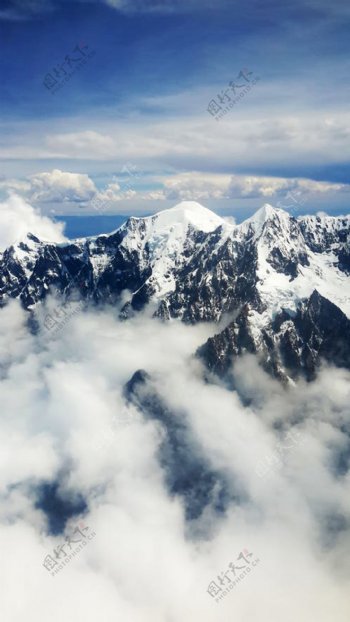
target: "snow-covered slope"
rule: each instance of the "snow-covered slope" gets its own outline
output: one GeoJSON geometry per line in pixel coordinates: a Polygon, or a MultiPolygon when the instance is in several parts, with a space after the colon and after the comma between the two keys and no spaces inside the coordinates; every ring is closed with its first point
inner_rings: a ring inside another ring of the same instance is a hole
{"type": "Polygon", "coordinates": [[[295,310],[300,301],[309,297],[316,288],[322,295],[339,306],[346,315],[350,318],[350,286],[349,271],[339,264],[339,251],[343,246],[343,234],[350,231],[350,218],[314,217],[307,216],[296,220],[284,211],[266,204],[251,218],[245,221],[239,228],[244,235],[249,234],[249,230],[253,230],[257,251],[257,271],[258,281],[257,288],[264,305],[270,314],[275,314],[281,307],[295,310]],[[330,233],[333,238],[330,244],[330,233]],[[312,237],[313,244],[309,244],[312,237]]]}
{"type": "Polygon", "coordinates": [[[150,304],[155,315],[165,319],[178,318],[186,322],[215,321],[237,316],[245,308],[245,327],[257,350],[264,340],[262,334],[270,332],[277,317],[286,312],[295,317],[314,291],[350,318],[350,218],[312,217],[294,218],[284,211],[265,204],[256,214],[239,225],[232,225],[198,203],[184,202],[147,218],[131,218],[114,233],[79,240],[66,244],[53,244],[41,241],[29,234],[26,240],[6,250],[0,258],[0,301],[3,305],[11,297],[18,297],[26,308],[33,309],[54,288],[69,298],[74,288],[86,301],[112,304],[127,299],[120,313],[124,318],[150,304]]]}
{"type": "Polygon", "coordinates": [[[159,307],[158,314],[170,317],[179,317],[189,321],[220,319],[222,315],[248,301],[259,313],[267,313],[269,317],[283,307],[295,310],[299,301],[308,297],[315,288],[350,316],[349,270],[345,258],[345,252],[349,239],[349,218],[307,217],[296,220],[284,211],[265,204],[256,214],[239,225],[232,225],[196,202],[185,202],[146,218],[131,218],[119,229],[111,234],[78,240],[68,244],[53,244],[42,242],[30,235],[19,244],[6,250],[0,260],[0,294],[5,301],[8,296],[20,296],[24,306],[32,306],[52,285],[64,292],[72,279],[80,281],[82,295],[97,300],[114,301],[124,289],[130,292],[131,308],[138,309],[151,301],[159,307]]]}
{"type": "Polygon", "coordinates": [[[161,297],[175,289],[176,285],[175,269],[183,263],[183,258],[194,251],[198,232],[205,233],[211,232],[224,223],[220,217],[198,203],[187,201],[179,204],[172,208],[162,211],[155,215],[144,218],[132,218],[122,228],[126,233],[122,245],[126,249],[135,251],[140,256],[140,261],[147,262],[152,268],[152,273],[148,281],[149,285],[154,289],[154,294],[161,297]]]}
{"type": "Polygon", "coordinates": [[[146,222],[150,222],[152,232],[159,234],[163,233],[167,235],[170,229],[177,231],[179,235],[185,235],[189,226],[200,231],[207,232],[214,230],[224,222],[218,215],[203,206],[197,202],[191,201],[183,201],[172,208],[164,210],[155,215],[142,219],[146,222]]]}

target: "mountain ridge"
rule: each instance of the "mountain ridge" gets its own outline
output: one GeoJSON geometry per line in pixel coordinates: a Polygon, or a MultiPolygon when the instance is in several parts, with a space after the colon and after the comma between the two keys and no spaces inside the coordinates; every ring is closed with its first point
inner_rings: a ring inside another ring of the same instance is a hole
{"type": "MultiPolygon", "coordinates": [[[[252,350],[270,355],[274,347],[267,347],[266,336],[278,342],[277,349],[284,343],[273,322],[282,314],[298,315],[316,290],[319,296],[337,307],[346,320],[350,317],[350,217],[295,217],[266,203],[251,217],[239,224],[232,224],[196,202],[184,202],[148,217],[132,217],[112,233],[60,243],[44,242],[31,233],[17,244],[9,247],[0,256],[0,304],[4,305],[12,298],[18,298],[24,308],[33,313],[52,291],[67,300],[78,297],[93,305],[122,305],[120,315],[124,320],[148,307],[154,316],[166,321],[177,319],[187,323],[208,322],[219,323],[223,318],[238,315],[243,326],[242,308],[247,310],[245,332],[254,336],[252,350]]],[[[282,355],[280,370],[274,369],[275,375],[286,376],[282,355]]],[[[237,350],[233,335],[228,331],[224,335],[231,340],[231,350],[237,350]]],[[[296,325],[295,344],[301,338],[296,325]]],[[[312,376],[311,364],[306,374],[312,376]]],[[[297,369],[302,372],[300,360],[297,369]]]]}

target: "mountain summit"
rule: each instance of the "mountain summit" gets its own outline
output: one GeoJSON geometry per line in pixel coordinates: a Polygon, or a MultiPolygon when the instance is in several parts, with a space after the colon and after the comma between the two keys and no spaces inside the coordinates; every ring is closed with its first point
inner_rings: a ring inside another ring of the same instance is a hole
{"type": "MultiPolygon", "coordinates": [[[[308,321],[309,300],[315,290],[318,296],[336,306],[346,320],[350,315],[350,218],[309,216],[295,219],[286,212],[266,204],[252,216],[239,225],[233,225],[198,203],[185,201],[172,208],[144,218],[130,218],[117,230],[110,234],[58,244],[43,242],[30,236],[22,242],[5,250],[0,257],[0,305],[12,298],[18,298],[26,309],[35,312],[36,307],[53,290],[60,293],[67,299],[78,294],[89,304],[123,304],[121,314],[125,319],[149,305],[155,316],[165,320],[175,318],[191,323],[203,321],[218,322],[233,315],[241,323],[232,327],[222,338],[232,345],[226,351],[221,340],[211,348],[209,358],[213,369],[227,368],[229,359],[237,352],[274,352],[266,347],[266,339],[273,340],[282,329],[285,341],[287,325],[297,316],[299,324],[295,326],[294,345],[299,348],[305,334],[299,323],[308,321]],[[212,360],[225,352],[225,366],[212,360]],[[238,332],[242,339],[234,345],[238,332]]],[[[326,303],[317,306],[323,319],[328,308],[326,303]]],[[[283,368],[285,364],[281,362],[273,369],[283,368]]]]}
{"type": "Polygon", "coordinates": [[[212,231],[224,223],[224,220],[210,210],[203,206],[199,203],[194,201],[184,201],[171,208],[159,212],[153,216],[148,217],[155,223],[155,228],[159,229],[160,228],[175,226],[183,226],[185,227],[189,225],[198,230],[206,232],[212,231]]]}
{"type": "Polygon", "coordinates": [[[267,203],[259,209],[250,217],[241,224],[246,228],[250,226],[254,229],[256,233],[260,233],[265,225],[269,221],[273,221],[276,219],[286,218],[289,219],[288,213],[282,209],[276,208],[267,203]]]}

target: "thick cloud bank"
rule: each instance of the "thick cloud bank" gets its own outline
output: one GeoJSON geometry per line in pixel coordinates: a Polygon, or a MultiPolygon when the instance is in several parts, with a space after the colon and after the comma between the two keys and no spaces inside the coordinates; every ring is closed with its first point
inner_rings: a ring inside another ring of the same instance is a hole
{"type": "Polygon", "coordinates": [[[0,311],[0,464],[1,620],[8,622],[68,621],[143,622],[224,621],[349,622],[349,580],[349,505],[349,374],[343,370],[323,369],[314,384],[300,384],[287,392],[263,373],[253,358],[243,358],[235,367],[236,392],[203,382],[201,365],[191,355],[213,331],[213,327],[187,327],[175,322],[166,324],[144,317],[120,323],[112,311],[85,312],[71,306],[62,326],[49,321],[43,312],[39,334],[33,335],[27,330],[26,315],[15,302],[0,311]],[[175,418],[182,412],[196,444],[214,471],[223,473],[235,492],[224,513],[218,513],[208,504],[195,527],[187,521],[182,494],[170,495],[159,450],[167,432],[161,422],[143,416],[132,404],[125,404],[124,386],[138,369],[148,370],[153,387],[175,418]],[[43,483],[57,482],[60,496],[73,502],[82,497],[87,505],[85,514],[73,517],[64,534],[49,534],[47,516],[38,505],[38,491],[43,483]],[[60,549],[68,532],[79,526],[77,539],[85,543],[66,546],[67,560],[60,549]],[[221,590],[215,598],[206,591],[213,580],[221,590]],[[48,554],[56,562],[51,571],[42,565],[48,554]]]}
{"type": "Polygon", "coordinates": [[[50,218],[42,216],[40,212],[24,201],[24,199],[14,194],[12,194],[8,199],[0,204],[0,252],[4,250],[11,245],[25,238],[28,232],[32,233],[40,239],[55,242],[62,242],[66,240],[63,234],[64,223],[54,223],[50,218]]]}

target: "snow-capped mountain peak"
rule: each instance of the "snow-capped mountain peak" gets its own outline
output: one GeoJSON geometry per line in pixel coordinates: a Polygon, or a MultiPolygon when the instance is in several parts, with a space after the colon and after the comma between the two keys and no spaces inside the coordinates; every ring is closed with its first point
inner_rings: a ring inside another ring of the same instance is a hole
{"type": "Polygon", "coordinates": [[[327,217],[293,219],[287,212],[266,204],[242,224],[233,225],[197,202],[186,201],[148,217],[131,218],[113,233],[59,244],[48,243],[31,236],[10,248],[0,258],[0,303],[10,297],[20,297],[25,307],[33,307],[53,287],[64,293],[69,282],[79,276],[83,296],[99,301],[113,303],[121,298],[121,292],[130,291],[130,306],[132,310],[140,310],[150,301],[162,317],[180,317],[186,321],[216,320],[245,304],[250,304],[259,314],[265,311],[270,318],[281,308],[295,309],[300,300],[309,297],[315,288],[350,316],[348,295],[350,266],[349,219],[340,217],[328,222],[327,217]]]}
{"type": "Polygon", "coordinates": [[[170,208],[147,217],[129,219],[122,228],[125,233],[122,244],[127,252],[137,253],[140,265],[151,267],[151,274],[145,285],[159,296],[164,295],[174,290],[176,286],[176,280],[174,276],[174,270],[184,263],[185,258],[191,256],[202,238],[224,225],[225,221],[213,212],[196,202],[192,201],[184,201],[170,208]]]}
{"type": "Polygon", "coordinates": [[[254,232],[256,237],[260,236],[265,228],[266,223],[273,222],[287,226],[291,218],[287,212],[279,208],[276,208],[266,202],[261,208],[257,210],[254,214],[243,222],[240,227],[242,231],[247,232],[251,228],[254,232]]]}
{"type": "Polygon", "coordinates": [[[162,319],[179,318],[186,322],[213,321],[239,316],[207,349],[206,358],[214,368],[223,369],[233,355],[246,350],[265,354],[276,374],[282,374],[284,367],[312,374],[319,357],[350,367],[350,348],[339,356],[335,350],[342,332],[350,344],[350,223],[349,217],[309,217],[293,218],[286,212],[266,204],[252,217],[238,225],[232,225],[198,203],[185,201],[171,208],[144,218],[131,218],[113,233],[64,243],[48,243],[31,235],[5,250],[0,257],[0,305],[6,304],[9,298],[19,298],[25,308],[33,310],[53,290],[61,293],[65,300],[79,293],[86,303],[113,304],[122,303],[121,316],[126,318],[150,305],[150,311],[162,319]]]}
{"type": "Polygon", "coordinates": [[[194,201],[183,201],[171,208],[161,211],[150,217],[154,224],[154,228],[158,230],[164,228],[168,228],[175,225],[187,228],[189,224],[194,228],[200,231],[207,232],[213,231],[224,223],[223,219],[213,212],[199,203],[194,201]]]}
{"type": "Polygon", "coordinates": [[[250,219],[256,223],[260,223],[273,218],[280,214],[284,214],[288,213],[279,208],[277,208],[268,203],[264,203],[262,207],[258,209],[250,219]]]}

